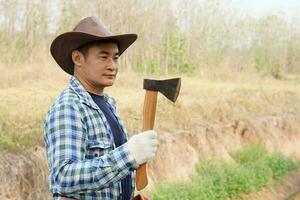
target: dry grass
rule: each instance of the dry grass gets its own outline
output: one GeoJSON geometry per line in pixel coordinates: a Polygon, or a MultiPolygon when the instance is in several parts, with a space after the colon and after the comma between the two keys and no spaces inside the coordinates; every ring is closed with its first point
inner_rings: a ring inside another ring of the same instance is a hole
{"type": "MultiPolygon", "coordinates": [[[[283,80],[276,80],[269,77],[263,77],[259,75],[250,73],[233,72],[223,69],[218,71],[206,70],[201,71],[189,76],[185,75],[180,75],[182,78],[182,88],[181,93],[176,104],[171,103],[160,95],[157,108],[156,129],[171,132],[176,132],[179,130],[190,130],[200,125],[215,122],[225,122],[247,117],[271,115],[275,115],[283,113],[297,113],[300,109],[300,81],[295,77],[283,80]]],[[[68,77],[53,63],[36,65],[14,66],[8,67],[0,64],[0,73],[3,77],[0,81],[0,147],[6,149],[23,149],[38,144],[43,145],[42,132],[43,120],[46,113],[50,106],[63,88],[67,86],[68,82],[68,77]]],[[[115,85],[106,91],[116,98],[120,114],[125,121],[128,129],[131,134],[141,130],[142,122],[142,111],[144,96],[144,92],[142,88],[142,81],[144,76],[140,74],[121,72],[115,85]]]]}

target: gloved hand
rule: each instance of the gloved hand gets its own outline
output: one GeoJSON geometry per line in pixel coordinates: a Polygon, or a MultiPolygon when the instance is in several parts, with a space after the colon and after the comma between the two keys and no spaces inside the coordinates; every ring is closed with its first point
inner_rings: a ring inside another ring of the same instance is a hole
{"type": "Polygon", "coordinates": [[[154,130],[150,130],[135,135],[131,137],[127,143],[128,148],[130,153],[132,154],[136,161],[138,165],[142,164],[153,158],[154,158],[155,154],[157,150],[157,146],[158,142],[157,138],[157,134],[154,130]]]}

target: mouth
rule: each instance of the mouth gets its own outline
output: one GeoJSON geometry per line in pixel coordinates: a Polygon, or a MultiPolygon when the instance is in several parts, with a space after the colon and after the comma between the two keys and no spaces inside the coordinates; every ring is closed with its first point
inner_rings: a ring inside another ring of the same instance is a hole
{"type": "Polygon", "coordinates": [[[111,79],[115,78],[116,75],[114,74],[104,74],[103,76],[111,79]]]}

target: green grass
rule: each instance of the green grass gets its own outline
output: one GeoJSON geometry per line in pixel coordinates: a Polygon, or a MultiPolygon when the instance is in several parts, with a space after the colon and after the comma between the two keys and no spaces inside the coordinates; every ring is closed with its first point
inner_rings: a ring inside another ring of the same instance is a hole
{"type": "Polygon", "coordinates": [[[169,199],[202,200],[221,200],[231,198],[235,198],[245,193],[255,192],[264,187],[270,185],[271,182],[283,180],[289,171],[300,167],[293,161],[285,158],[281,155],[276,153],[270,154],[261,146],[246,146],[242,149],[231,153],[234,162],[228,162],[216,160],[204,160],[199,163],[195,174],[188,183],[177,183],[161,185],[154,190],[150,192],[154,200],[169,199]]]}

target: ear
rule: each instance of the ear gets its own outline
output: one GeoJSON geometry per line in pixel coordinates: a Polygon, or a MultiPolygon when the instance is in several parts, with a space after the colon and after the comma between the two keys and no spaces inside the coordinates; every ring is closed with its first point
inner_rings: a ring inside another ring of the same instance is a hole
{"type": "Polygon", "coordinates": [[[74,64],[74,66],[78,66],[80,67],[84,61],[84,57],[82,53],[80,51],[76,50],[72,51],[72,60],[74,64]]]}

